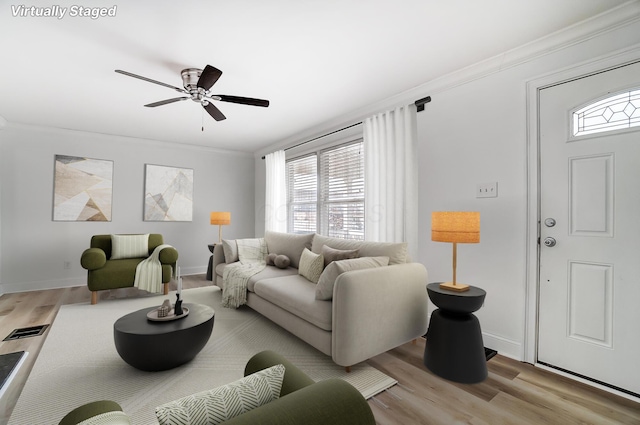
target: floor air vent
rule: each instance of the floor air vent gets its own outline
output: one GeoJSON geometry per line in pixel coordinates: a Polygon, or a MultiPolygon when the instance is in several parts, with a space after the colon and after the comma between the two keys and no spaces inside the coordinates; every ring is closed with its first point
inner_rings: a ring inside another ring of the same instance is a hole
{"type": "Polygon", "coordinates": [[[43,334],[49,325],[45,324],[46,325],[40,325],[31,327],[19,328],[12,331],[3,341],[8,341],[20,339],[30,337],[38,336],[43,334]]]}

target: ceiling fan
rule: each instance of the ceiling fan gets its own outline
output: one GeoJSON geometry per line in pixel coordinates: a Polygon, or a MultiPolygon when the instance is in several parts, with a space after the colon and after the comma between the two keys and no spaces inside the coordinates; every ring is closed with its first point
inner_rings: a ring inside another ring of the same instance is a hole
{"type": "Polygon", "coordinates": [[[223,72],[208,64],[203,70],[196,68],[188,68],[181,71],[184,88],[180,88],[145,77],[121,70],[115,70],[115,72],[156,84],[170,88],[176,91],[188,95],[180,97],[168,99],[148,104],[143,106],[150,107],[155,107],[190,99],[201,104],[206,111],[217,121],[226,119],[225,115],[211,102],[218,101],[248,105],[265,107],[269,107],[269,101],[267,100],[235,96],[210,94],[211,87],[215,84],[223,72]]]}

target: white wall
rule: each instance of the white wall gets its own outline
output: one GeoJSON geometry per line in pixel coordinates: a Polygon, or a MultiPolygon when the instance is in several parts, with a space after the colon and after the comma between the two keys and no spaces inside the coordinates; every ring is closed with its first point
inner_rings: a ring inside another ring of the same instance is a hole
{"type": "MultiPolygon", "coordinates": [[[[570,28],[561,33],[455,73],[351,114],[283,142],[278,147],[291,145],[360,120],[375,113],[431,95],[432,100],[418,116],[419,158],[419,261],[428,268],[430,282],[451,280],[452,245],[430,241],[430,219],[432,211],[445,210],[481,211],[481,244],[458,245],[458,278],[461,282],[481,287],[487,291],[485,305],[476,313],[481,323],[485,345],[498,350],[502,354],[521,360],[525,359],[525,312],[528,269],[528,250],[536,251],[535,242],[527,240],[529,206],[528,201],[528,143],[528,126],[537,124],[528,122],[527,82],[549,74],[568,69],[640,43],[640,24],[637,4],[631,5],[627,16],[609,16],[570,28]],[[479,199],[475,196],[476,184],[497,181],[499,197],[479,199]]],[[[263,191],[264,183],[260,186],[257,179],[256,190],[263,191]]],[[[256,215],[256,222],[264,219],[256,215]]]]}
{"type": "Polygon", "coordinates": [[[91,133],[32,127],[8,123],[0,133],[0,283],[2,292],[15,292],[86,284],[86,272],[79,264],[82,251],[88,247],[90,238],[93,234],[128,233],[162,233],[165,241],[178,249],[182,274],[205,273],[210,254],[206,244],[217,242],[218,228],[209,224],[209,211],[231,211],[232,224],[223,228],[223,237],[251,237],[254,233],[254,157],[248,154],[91,133]],[[52,222],[54,159],[55,154],[114,160],[112,222],[52,222]],[[143,222],[144,176],[145,163],[190,168],[194,170],[193,222],[143,222]],[[71,269],[63,269],[65,260],[71,263],[71,269]]]}
{"type": "Polygon", "coordinates": [[[527,241],[529,206],[527,202],[528,146],[527,132],[528,120],[527,81],[603,56],[640,42],[640,25],[635,24],[578,43],[473,81],[444,90],[434,95],[433,100],[418,117],[420,177],[420,215],[423,219],[420,235],[420,259],[428,268],[430,281],[448,280],[451,276],[451,246],[430,241],[430,212],[437,210],[472,210],[481,212],[481,241],[479,245],[458,245],[458,279],[462,282],[481,287],[487,291],[485,305],[476,313],[480,320],[486,345],[517,359],[524,359],[526,287],[527,281],[527,248],[535,250],[535,241],[527,241]],[[478,183],[498,182],[498,198],[476,198],[475,191],[478,183]]]}

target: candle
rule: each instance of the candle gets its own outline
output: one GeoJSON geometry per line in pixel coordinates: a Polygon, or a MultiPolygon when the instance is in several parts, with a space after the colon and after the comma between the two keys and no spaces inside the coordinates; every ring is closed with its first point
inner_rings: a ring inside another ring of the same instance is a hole
{"type": "Polygon", "coordinates": [[[178,271],[177,273],[178,279],[178,284],[177,293],[180,294],[181,294],[182,288],[182,279],[180,275],[180,267],[178,267],[178,271]]]}

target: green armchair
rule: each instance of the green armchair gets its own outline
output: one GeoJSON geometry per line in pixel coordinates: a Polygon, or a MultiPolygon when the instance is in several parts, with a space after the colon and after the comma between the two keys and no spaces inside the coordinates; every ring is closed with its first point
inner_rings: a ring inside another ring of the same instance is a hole
{"type": "MultiPolygon", "coordinates": [[[[316,383],[288,360],[273,351],[263,351],[253,356],[246,365],[244,375],[246,376],[275,365],[281,364],[285,366],[285,372],[280,394],[278,399],[223,422],[224,425],[303,425],[375,425],[376,421],[367,401],[352,385],[340,379],[328,379],[316,383]]],[[[97,401],[76,408],[62,419],[59,425],[74,425],[97,416],[112,413],[117,416],[123,416],[121,407],[112,401],[97,401]]],[[[111,422],[99,422],[104,425],[111,422]]]]}
{"type": "MultiPolygon", "coordinates": [[[[97,291],[129,287],[134,286],[136,266],[147,257],[143,256],[131,258],[112,259],[112,235],[95,235],[91,238],[90,247],[83,252],[81,258],[81,266],[88,271],[87,282],[88,287],[91,292],[91,304],[96,304],[98,300],[97,291]]],[[[178,251],[172,247],[166,247],[160,251],[158,258],[162,266],[162,282],[164,286],[164,295],[168,294],[168,285],[175,270],[178,258],[178,251]]],[[[152,254],[156,247],[164,244],[162,234],[149,234],[148,241],[148,256],[152,254]]]]}

